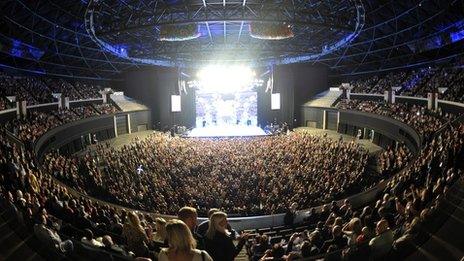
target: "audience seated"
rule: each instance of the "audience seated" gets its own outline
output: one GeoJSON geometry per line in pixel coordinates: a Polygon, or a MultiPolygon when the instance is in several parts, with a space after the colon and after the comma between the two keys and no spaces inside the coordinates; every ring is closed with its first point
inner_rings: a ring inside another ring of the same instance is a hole
{"type": "Polygon", "coordinates": [[[69,109],[61,109],[54,111],[44,112],[33,110],[29,110],[27,116],[21,119],[16,119],[11,121],[6,124],[6,129],[11,132],[23,142],[32,143],[36,141],[41,136],[48,131],[63,124],[89,117],[104,114],[113,113],[117,112],[117,108],[113,105],[103,106],[105,108],[112,108],[101,111],[97,111],[92,105],[85,105],[83,106],[76,107],[69,109]]]}
{"type": "Polygon", "coordinates": [[[380,153],[378,160],[378,165],[381,175],[387,176],[392,173],[394,173],[399,170],[405,167],[412,155],[404,144],[400,144],[395,148],[389,147],[380,153]]]}
{"type": "Polygon", "coordinates": [[[382,219],[377,223],[376,232],[377,236],[370,240],[369,245],[371,248],[372,257],[375,259],[385,256],[391,250],[392,244],[394,240],[394,236],[392,231],[389,227],[388,221],[384,219],[382,219]]]}
{"type": "Polygon", "coordinates": [[[55,229],[47,225],[47,219],[45,215],[41,215],[41,222],[34,226],[34,232],[37,237],[40,241],[46,245],[65,253],[73,250],[73,245],[72,241],[68,240],[63,241],[60,236],[55,229]]]}
{"type": "MultiPolygon", "coordinates": [[[[464,154],[463,146],[464,142],[464,124],[449,129],[429,141],[418,157],[414,161],[417,165],[413,164],[410,168],[393,176],[379,199],[374,204],[366,206],[360,211],[340,211],[347,204],[345,203],[339,208],[331,208],[328,204],[323,207],[322,212],[317,215],[313,212],[309,213],[312,226],[315,226],[307,238],[299,233],[292,235],[287,244],[287,259],[300,257],[311,249],[313,256],[319,253],[328,253],[327,258],[342,258],[365,259],[369,257],[375,260],[382,259],[388,260],[395,251],[395,259],[403,259],[408,251],[415,250],[413,239],[420,234],[418,227],[419,220],[427,220],[436,209],[439,197],[458,177],[462,177],[462,171],[463,163],[459,160],[464,154]],[[339,242],[341,246],[349,245],[341,253],[334,241],[339,242]],[[343,233],[350,239],[344,239],[343,233]],[[300,236],[302,241],[296,241],[300,236]],[[453,160],[447,160],[449,156],[453,160]],[[358,227],[362,227],[361,232],[358,227]],[[331,235],[328,231],[332,231],[331,235]]],[[[261,242],[262,238],[269,241],[266,235],[257,235],[249,249],[258,249],[258,251],[248,251],[253,260],[258,260],[263,256],[261,246],[267,246],[267,254],[264,259],[269,257],[273,247],[261,242]]]]}
{"type": "Polygon", "coordinates": [[[440,111],[434,112],[426,109],[426,108],[415,105],[410,106],[407,104],[402,104],[398,103],[392,104],[382,102],[351,100],[343,100],[338,104],[338,108],[343,109],[356,110],[387,116],[403,122],[412,127],[427,139],[431,135],[440,128],[447,122],[455,118],[455,115],[449,114],[445,114],[440,111]]]}
{"type": "Polygon", "coordinates": [[[459,102],[464,102],[464,68],[457,63],[448,67],[437,66],[408,70],[395,71],[384,74],[371,75],[350,81],[353,93],[361,93],[382,94],[386,91],[392,88],[398,87],[400,88],[396,93],[397,95],[423,97],[427,97],[427,93],[432,92],[439,92],[439,88],[448,88],[445,92],[439,95],[440,99],[459,102]]]}
{"type": "MultiPolygon", "coordinates": [[[[11,214],[46,246],[67,255],[80,245],[126,257],[133,255],[138,258],[168,260],[187,257],[196,260],[233,260],[247,242],[248,233],[241,234],[236,246],[224,211],[235,214],[260,214],[283,213],[293,202],[303,209],[342,198],[372,186],[376,183],[365,180],[364,171],[368,153],[356,144],[333,141],[302,133],[253,139],[205,140],[171,138],[159,133],[152,134],[147,140],[139,140],[119,150],[97,145],[95,152],[89,152],[81,158],[65,157],[54,152],[47,155],[44,162],[38,162],[30,148],[13,143],[2,133],[0,137],[0,178],[1,204],[6,214],[11,214]],[[55,178],[82,192],[119,204],[160,213],[177,213],[180,220],[168,221],[164,234],[162,219],[155,219],[154,215],[128,211],[72,193],[55,178]],[[200,227],[209,226],[203,236],[197,233],[197,211],[203,214],[214,205],[221,208],[211,211],[210,220],[200,227]],[[159,254],[154,242],[169,243],[159,254]],[[141,164],[145,171],[138,175],[136,169],[141,164]]],[[[321,211],[310,211],[303,229],[295,234],[295,223],[290,229],[291,233],[279,237],[263,234],[250,240],[249,253],[253,260],[290,260],[324,253],[326,259],[359,256],[388,259],[393,251],[400,255],[410,250],[415,238],[420,235],[421,224],[430,220],[439,206],[440,199],[462,174],[464,151],[464,125],[447,126],[443,132],[435,135],[437,131],[454,117],[440,112],[431,112],[417,106],[377,104],[373,102],[343,101],[340,107],[365,111],[395,118],[410,125],[427,138],[423,148],[415,158],[401,144],[382,153],[378,160],[381,171],[389,179],[384,190],[374,203],[353,209],[348,200],[339,205],[334,202],[325,204],[321,211]]],[[[103,105],[48,112],[30,111],[29,117],[11,122],[5,126],[23,141],[34,141],[50,129],[65,123],[100,113],[115,113],[111,105],[103,105]]],[[[46,81],[36,78],[17,79],[1,80],[1,93],[18,84],[25,94],[32,88],[39,88],[37,94],[26,99],[32,103],[49,101],[50,90],[60,90],[60,86],[48,87],[46,81]]],[[[428,82],[434,86],[438,84],[440,76],[430,76],[428,82]]],[[[416,77],[406,74],[397,78],[415,81],[416,77]]]]}
{"type": "Polygon", "coordinates": [[[149,210],[155,208],[158,212],[172,214],[184,204],[195,205],[204,216],[211,206],[221,205],[226,212],[243,215],[286,212],[285,204],[296,202],[299,207],[306,207],[332,200],[373,185],[373,181],[362,175],[368,156],[368,152],[355,142],[340,142],[304,133],[295,133],[283,136],[215,140],[172,138],[160,133],[154,133],[144,140],[139,140],[120,149],[108,148],[100,144],[94,152],[88,152],[81,158],[64,158],[53,153],[46,156],[46,166],[55,177],[84,193],[127,206],[149,210]],[[59,166],[67,161],[66,172],[59,166]],[[143,171],[140,175],[136,171],[142,164],[143,171]],[[134,183],[134,174],[137,179],[134,183]]]}
{"type": "MultiPolygon", "coordinates": [[[[284,243],[268,244],[269,237],[262,237],[253,248],[257,260],[263,258],[292,258],[311,255],[339,249],[344,246],[358,246],[342,252],[331,252],[329,256],[342,255],[359,255],[365,243],[369,243],[371,249],[370,253],[379,257],[392,249],[403,252],[407,246],[401,242],[407,242],[417,234],[417,222],[423,222],[437,208],[436,199],[446,192],[456,179],[462,176],[462,164],[464,137],[464,125],[451,128],[430,140],[411,167],[396,175],[388,182],[383,194],[375,204],[367,206],[360,212],[352,210],[350,204],[346,201],[340,206],[333,204],[326,204],[322,211],[312,219],[316,227],[299,235],[300,239],[293,237],[291,251],[287,252],[288,246],[284,243]],[[377,236],[372,238],[373,224],[377,222],[377,236]]],[[[97,204],[85,198],[72,196],[66,189],[57,183],[45,172],[39,171],[37,163],[29,151],[10,142],[2,135],[0,139],[0,166],[3,171],[0,181],[0,187],[4,195],[3,202],[8,202],[24,220],[24,224],[36,224],[37,235],[51,247],[65,253],[72,251],[72,243],[63,239],[61,233],[65,233],[66,237],[87,238],[95,238],[89,232],[102,237],[103,249],[113,249],[112,253],[125,253],[122,247],[116,247],[107,233],[114,233],[115,237],[126,235],[128,230],[136,231],[146,246],[142,251],[148,252],[135,255],[147,258],[153,257],[147,233],[149,218],[132,212],[120,211],[113,207],[97,204]],[[48,218],[61,220],[62,226],[49,226],[48,218]]],[[[215,250],[225,246],[231,251],[220,252],[233,257],[238,251],[231,238],[227,237],[227,216],[219,211],[212,215],[210,226],[205,240],[206,250],[211,249],[208,254],[212,256],[215,250]],[[219,236],[222,240],[213,240],[219,236]]],[[[239,242],[245,242],[246,235],[240,237],[239,242]]],[[[196,225],[196,216],[189,223],[196,225]]]]}
{"type": "Polygon", "coordinates": [[[11,96],[15,96],[17,101],[27,101],[27,105],[34,105],[46,103],[57,102],[52,93],[60,93],[71,100],[80,100],[101,98],[99,91],[105,87],[103,86],[92,83],[75,82],[74,84],[64,79],[51,78],[47,77],[23,76],[14,76],[0,71],[0,111],[6,109],[13,108],[17,105],[9,103],[6,97],[11,96]]]}

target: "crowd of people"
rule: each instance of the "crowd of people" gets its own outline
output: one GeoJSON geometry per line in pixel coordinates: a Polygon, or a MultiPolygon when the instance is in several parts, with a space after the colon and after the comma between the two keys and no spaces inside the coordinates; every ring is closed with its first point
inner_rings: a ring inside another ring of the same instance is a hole
{"type": "Polygon", "coordinates": [[[355,110],[377,114],[393,118],[405,123],[413,128],[424,137],[427,138],[441,127],[447,122],[453,119],[455,115],[447,113],[443,113],[441,110],[435,111],[428,110],[424,107],[416,105],[409,105],[406,103],[397,103],[393,104],[384,102],[369,101],[353,100],[354,99],[348,100],[344,99],[338,104],[338,108],[342,109],[355,110]]]}
{"type": "Polygon", "coordinates": [[[16,77],[0,72],[0,95],[2,98],[4,105],[5,108],[9,108],[12,107],[7,99],[8,96],[16,96],[17,100],[22,100],[27,101],[27,105],[32,105],[37,103],[34,99],[32,95],[29,95],[29,93],[23,87],[18,84],[16,77]]]}
{"type": "Polygon", "coordinates": [[[382,151],[378,157],[378,161],[377,165],[379,169],[380,174],[383,176],[388,176],[393,173],[395,173],[400,170],[404,168],[412,157],[412,156],[407,147],[403,144],[399,144],[396,148],[389,147],[382,151]]]}
{"type": "MultiPolygon", "coordinates": [[[[0,168],[3,174],[0,179],[1,204],[6,211],[13,214],[47,246],[71,257],[76,243],[83,244],[118,255],[140,257],[162,260],[170,260],[187,257],[192,260],[234,260],[245,245],[251,260],[290,260],[322,254],[350,257],[363,256],[381,257],[392,253],[400,255],[409,249],[422,224],[432,219],[442,197],[462,174],[464,151],[464,124],[448,129],[431,140],[420,153],[411,167],[393,176],[377,201],[358,210],[353,208],[347,199],[341,206],[334,202],[325,205],[319,213],[312,209],[307,215],[307,229],[275,244],[271,244],[271,236],[257,235],[252,239],[248,233],[237,233],[230,228],[226,215],[227,204],[221,205],[221,209],[211,209],[208,214],[209,220],[197,226],[197,217],[200,206],[195,202],[182,202],[193,207],[178,207],[175,213],[177,219],[166,221],[151,214],[139,213],[92,201],[84,197],[76,196],[54,180],[48,171],[58,171],[52,168],[62,167],[62,174],[67,174],[71,163],[61,158],[49,162],[45,169],[41,169],[32,152],[7,140],[4,135],[0,135],[0,168]],[[232,240],[239,240],[235,245],[232,240]]],[[[215,195],[214,187],[199,183],[194,188],[198,190],[204,187],[210,189],[204,196],[215,195]]],[[[186,194],[172,195],[172,202],[194,190],[181,187],[175,187],[186,194]]],[[[349,144],[342,145],[326,144],[337,150],[351,148],[349,144]]],[[[164,163],[172,169],[177,157],[171,157],[164,163]]],[[[141,148],[143,140],[135,144],[139,156],[146,152],[141,148]]],[[[346,153],[352,158],[364,155],[357,150],[346,153]]],[[[298,198],[290,196],[290,201],[281,198],[281,203],[298,202],[298,198]]],[[[113,154],[119,163],[124,163],[111,149],[108,155],[113,154]]],[[[308,140],[317,138],[300,134],[295,134],[308,140]]],[[[195,155],[195,150],[179,145],[184,149],[195,155]]],[[[169,139],[155,134],[151,139],[169,139]]],[[[180,139],[170,139],[173,148],[180,139]]],[[[252,191],[234,196],[244,198],[252,191]]],[[[162,143],[151,149],[156,153],[162,143]]],[[[94,160],[98,162],[104,158],[103,154],[94,160]]],[[[277,187],[278,183],[272,183],[269,188],[277,187]]],[[[233,200],[232,195],[227,195],[226,200],[233,200]]],[[[272,194],[272,188],[264,192],[272,194]]],[[[292,182],[286,179],[279,183],[292,182]]],[[[207,158],[216,156],[212,152],[207,158]]],[[[179,153],[179,148],[171,154],[179,153]]],[[[296,158],[288,158],[289,163],[296,158]]],[[[289,140],[297,138],[289,136],[289,140]]],[[[131,189],[125,188],[124,193],[131,189]]],[[[133,183],[139,182],[134,178],[133,183]]]]}
{"type": "Polygon", "coordinates": [[[459,126],[451,127],[431,140],[421,152],[410,167],[397,174],[390,180],[377,201],[358,210],[352,208],[349,201],[345,200],[342,205],[333,204],[326,204],[321,212],[310,211],[307,219],[311,225],[305,231],[292,234],[288,241],[270,244],[272,236],[264,234],[258,234],[248,246],[247,250],[251,260],[272,260],[272,258],[283,258],[283,260],[292,260],[296,258],[305,258],[325,253],[330,260],[339,260],[343,257],[347,260],[376,260],[401,260],[416,249],[415,239],[429,235],[420,229],[433,224],[442,198],[456,180],[462,177],[464,165],[462,161],[464,154],[464,124],[459,126]]]}
{"type": "Polygon", "coordinates": [[[112,104],[98,104],[96,105],[84,105],[67,109],[63,109],[48,111],[46,112],[34,110],[29,110],[26,116],[19,119],[13,119],[5,124],[6,129],[12,133],[20,140],[24,142],[31,143],[35,142],[38,138],[48,131],[61,125],[74,121],[98,115],[109,114],[116,113],[119,109],[112,104]]]}
{"type": "Polygon", "coordinates": [[[6,99],[7,96],[16,96],[16,101],[27,101],[27,105],[32,105],[55,102],[55,100],[52,94],[55,93],[60,93],[72,100],[77,100],[101,98],[99,91],[105,87],[99,84],[80,82],[79,81],[71,82],[64,79],[59,79],[44,77],[22,76],[14,76],[0,71],[0,110],[2,110],[16,106],[6,99]]]}
{"type": "MultiPolygon", "coordinates": [[[[382,193],[376,201],[355,210],[347,199],[340,205],[333,202],[376,184],[364,174],[369,153],[354,142],[342,142],[298,132],[280,136],[233,139],[190,139],[174,138],[162,133],[153,133],[147,139],[137,140],[116,150],[102,142],[80,157],[74,156],[66,157],[53,152],[46,155],[44,161],[39,163],[29,146],[24,147],[10,141],[4,133],[0,136],[0,205],[49,248],[72,258],[76,242],[116,255],[163,260],[233,260],[244,247],[251,260],[291,260],[323,254],[336,258],[349,257],[395,258],[410,250],[415,237],[420,234],[420,227],[433,220],[443,196],[463,173],[464,143],[464,125],[449,125],[440,135],[435,133],[454,116],[404,104],[387,104],[370,101],[343,100],[338,108],[359,110],[391,117],[410,125],[427,138],[425,145],[411,164],[407,164],[413,158],[403,144],[382,151],[377,160],[383,177],[391,177],[382,193]],[[303,209],[325,203],[320,212],[312,208],[306,216],[307,229],[273,244],[272,236],[237,233],[229,226],[227,214],[250,215],[286,212],[291,204],[303,209]],[[77,195],[56,180],[61,181],[80,192],[124,206],[156,213],[177,215],[177,219],[165,220],[157,215],[127,210],[77,195]],[[208,221],[197,225],[197,215],[208,215],[208,221]]],[[[117,109],[111,105],[93,105],[52,112],[31,111],[25,119],[11,121],[6,127],[24,142],[34,141],[50,129],[65,123],[99,114],[114,113],[117,109]]],[[[19,90],[30,103],[43,102],[48,90],[68,89],[66,83],[61,87],[24,79],[11,79],[6,75],[0,75],[0,91],[2,96],[15,89],[16,82],[22,82],[19,90]],[[33,96],[28,96],[28,88],[44,89],[33,96]]],[[[379,85],[383,79],[372,79],[379,90],[398,81],[415,81],[415,77],[405,74],[390,79],[379,85]]],[[[427,76],[427,91],[441,84],[440,78],[449,78],[446,71],[427,76]]]]}
{"type": "Polygon", "coordinates": [[[355,142],[340,142],[304,133],[292,133],[291,135],[232,139],[196,139],[174,138],[162,133],[153,133],[148,138],[131,143],[119,149],[112,148],[99,144],[95,151],[87,152],[83,158],[68,158],[55,154],[46,155],[44,164],[52,175],[82,192],[126,206],[162,213],[173,213],[183,205],[194,205],[201,213],[205,213],[211,206],[220,206],[229,213],[244,215],[259,214],[282,213],[289,202],[297,202],[300,207],[308,207],[338,198],[362,189],[371,184],[363,174],[368,156],[368,152],[355,142]]]}
{"type": "Polygon", "coordinates": [[[439,99],[460,102],[464,102],[464,68],[456,64],[449,67],[428,67],[417,69],[395,71],[381,75],[371,75],[350,81],[353,93],[363,93],[382,94],[391,88],[399,87],[395,94],[399,95],[408,96],[427,97],[427,93],[432,92],[439,92],[439,99]],[[440,92],[439,88],[446,88],[444,92],[440,92]]]}

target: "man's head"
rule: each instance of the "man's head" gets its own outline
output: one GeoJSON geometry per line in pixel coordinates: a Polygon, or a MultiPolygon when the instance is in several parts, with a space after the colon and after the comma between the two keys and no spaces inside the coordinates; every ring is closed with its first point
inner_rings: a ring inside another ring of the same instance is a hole
{"type": "Polygon", "coordinates": [[[377,223],[376,230],[377,235],[379,235],[383,233],[389,229],[389,226],[387,220],[383,219],[381,220],[377,223]]]}
{"type": "Polygon", "coordinates": [[[333,238],[337,238],[337,237],[341,236],[342,232],[342,230],[340,226],[339,225],[335,225],[332,229],[333,238]]]}
{"type": "Polygon", "coordinates": [[[111,247],[113,246],[113,242],[111,237],[108,235],[106,235],[102,237],[102,243],[103,243],[105,247],[111,247]]]}
{"type": "Polygon", "coordinates": [[[180,209],[178,213],[178,218],[181,220],[192,230],[196,227],[197,223],[197,212],[195,208],[189,207],[184,207],[180,209]]]}
{"type": "Polygon", "coordinates": [[[84,234],[87,240],[92,240],[94,236],[92,231],[89,229],[85,229],[84,232],[84,234]]]}

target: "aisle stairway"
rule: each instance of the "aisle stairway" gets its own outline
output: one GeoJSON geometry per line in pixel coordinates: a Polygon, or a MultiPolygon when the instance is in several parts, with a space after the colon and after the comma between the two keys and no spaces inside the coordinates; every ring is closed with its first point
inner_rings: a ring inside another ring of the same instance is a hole
{"type": "Polygon", "coordinates": [[[331,107],[335,104],[342,94],[342,90],[341,92],[338,88],[330,88],[330,89],[324,92],[320,93],[315,96],[310,100],[304,104],[304,106],[319,107],[331,107]]]}
{"type": "Polygon", "coordinates": [[[435,231],[430,231],[430,227],[425,228],[430,237],[424,244],[419,246],[415,252],[406,259],[409,260],[463,260],[464,256],[464,181],[461,179],[458,184],[449,191],[438,210],[444,218],[438,217],[432,223],[438,223],[439,229],[435,231]]]}
{"type": "Polygon", "coordinates": [[[31,247],[32,246],[39,248],[41,244],[37,240],[32,234],[28,234],[23,240],[11,227],[15,225],[16,221],[11,218],[9,219],[5,219],[3,213],[1,218],[0,216],[0,260],[19,260],[38,261],[45,260],[36,253],[31,247]]]}
{"type": "Polygon", "coordinates": [[[131,98],[127,97],[127,96],[116,93],[117,94],[111,94],[111,99],[121,110],[125,112],[129,111],[148,110],[148,107],[131,98]]]}

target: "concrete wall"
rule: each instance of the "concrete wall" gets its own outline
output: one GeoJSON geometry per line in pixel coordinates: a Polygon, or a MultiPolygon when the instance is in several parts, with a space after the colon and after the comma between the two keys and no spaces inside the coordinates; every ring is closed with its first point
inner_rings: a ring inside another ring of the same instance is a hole
{"type": "Polygon", "coordinates": [[[136,126],[145,125],[149,128],[151,120],[149,111],[138,111],[134,112],[123,112],[112,115],[102,115],[88,118],[62,125],[49,131],[37,140],[34,146],[34,151],[39,160],[47,150],[54,149],[59,149],[67,145],[70,152],[75,152],[81,149],[85,146],[86,139],[91,135],[98,133],[100,134],[109,133],[105,136],[108,138],[116,137],[114,116],[124,117],[131,116],[131,127],[136,126]]]}

